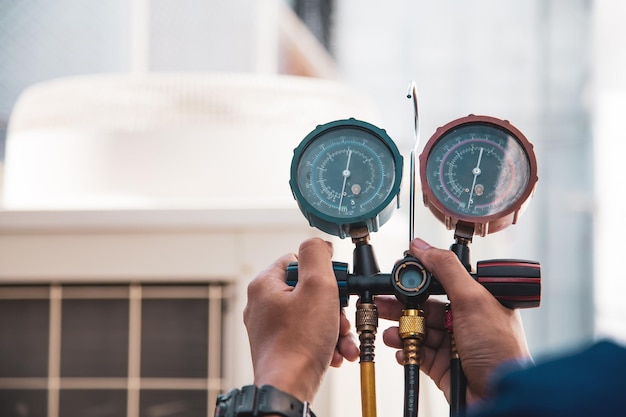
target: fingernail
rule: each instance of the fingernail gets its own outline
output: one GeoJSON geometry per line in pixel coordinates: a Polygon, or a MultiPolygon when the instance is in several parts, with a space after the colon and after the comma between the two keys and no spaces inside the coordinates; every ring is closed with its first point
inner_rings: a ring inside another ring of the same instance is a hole
{"type": "Polygon", "coordinates": [[[411,242],[414,247],[421,250],[425,250],[431,247],[428,243],[422,240],[423,239],[416,238],[411,242]]]}

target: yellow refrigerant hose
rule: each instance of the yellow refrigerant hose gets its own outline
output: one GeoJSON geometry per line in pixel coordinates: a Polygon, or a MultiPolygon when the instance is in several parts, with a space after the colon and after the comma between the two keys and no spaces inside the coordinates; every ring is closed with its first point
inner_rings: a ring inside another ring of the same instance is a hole
{"type": "Polygon", "coordinates": [[[360,342],[360,361],[361,385],[362,417],[376,417],[377,413],[376,400],[375,373],[374,354],[374,345],[378,323],[378,316],[376,304],[371,303],[358,303],[356,313],[356,326],[360,342]]]}
{"type": "Polygon", "coordinates": [[[377,414],[375,378],[375,366],[374,362],[360,362],[361,382],[361,395],[362,417],[376,417],[377,414]]]}

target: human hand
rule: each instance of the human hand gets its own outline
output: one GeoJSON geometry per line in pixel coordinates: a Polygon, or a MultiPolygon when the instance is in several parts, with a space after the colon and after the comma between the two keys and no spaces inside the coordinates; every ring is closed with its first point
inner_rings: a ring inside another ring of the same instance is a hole
{"type": "MultiPolygon", "coordinates": [[[[468,383],[467,398],[469,402],[484,398],[487,394],[489,381],[495,369],[504,362],[515,359],[529,359],[530,355],[518,311],[509,309],[503,306],[481,285],[474,280],[467,272],[453,252],[432,247],[420,239],[415,239],[410,246],[411,253],[432,273],[445,289],[451,304],[454,318],[453,328],[456,345],[468,383]]],[[[432,299],[423,303],[427,330],[422,349],[421,369],[435,382],[449,401],[450,385],[450,344],[444,322],[445,303],[432,299]]],[[[392,297],[377,297],[376,302],[381,318],[397,320],[400,316],[403,306],[392,297]]],[[[390,347],[402,349],[402,343],[396,326],[383,331],[383,340],[390,347]]],[[[396,355],[399,362],[402,363],[403,355],[401,350],[396,355]]]]}
{"type": "Polygon", "coordinates": [[[300,244],[298,256],[291,254],[281,257],[252,281],[248,287],[248,302],[244,312],[244,322],[248,332],[256,386],[268,384],[293,395],[303,401],[312,401],[329,366],[340,366],[344,358],[353,361],[359,357],[359,351],[350,332],[350,324],[340,307],[337,284],[332,268],[332,245],[314,237],[300,244]],[[287,264],[298,260],[298,283],[295,288],[285,284],[287,264]]]}

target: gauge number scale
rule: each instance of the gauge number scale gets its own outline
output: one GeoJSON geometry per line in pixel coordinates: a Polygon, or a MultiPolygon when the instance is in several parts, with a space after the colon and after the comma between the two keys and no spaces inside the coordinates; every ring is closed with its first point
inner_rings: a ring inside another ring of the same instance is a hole
{"type": "Polygon", "coordinates": [[[428,142],[420,158],[420,171],[425,205],[451,229],[459,222],[473,225],[480,235],[495,232],[516,222],[518,217],[532,193],[537,182],[536,161],[532,146],[520,131],[505,121],[491,117],[471,115],[454,121],[439,129],[428,142]]]}
{"type": "Polygon", "coordinates": [[[312,225],[332,234],[344,237],[356,229],[366,227],[368,232],[375,231],[387,220],[390,209],[399,191],[402,171],[402,158],[393,142],[384,131],[368,123],[352,119],[336,121],[320,126],[308,135],[294,151],[290,183],[294,195],[301,209],[312,225]]]}

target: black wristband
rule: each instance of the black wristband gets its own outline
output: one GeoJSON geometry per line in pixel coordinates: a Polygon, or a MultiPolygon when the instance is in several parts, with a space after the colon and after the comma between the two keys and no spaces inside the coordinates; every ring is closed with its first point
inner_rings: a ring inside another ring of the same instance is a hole
{"type": "Polygon", "coordinates": [[[293,396],[277,389],[269,385],[265,385],[259,388],[253,385],[249,385],[238,389],[234,389],[225,394],[218,396],[215,410],[214,417],[260,417],[270,415],[278,415],[282,417],[316,417],[314,413],[310,410],[308,401],[303,403],[293,396]]]}

